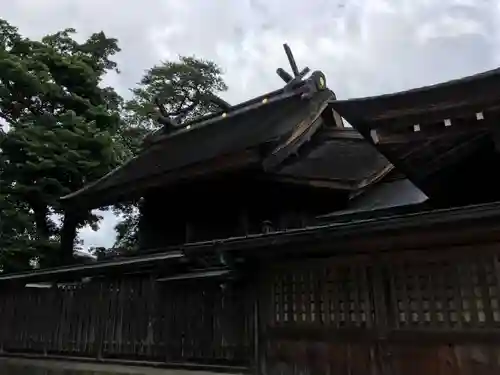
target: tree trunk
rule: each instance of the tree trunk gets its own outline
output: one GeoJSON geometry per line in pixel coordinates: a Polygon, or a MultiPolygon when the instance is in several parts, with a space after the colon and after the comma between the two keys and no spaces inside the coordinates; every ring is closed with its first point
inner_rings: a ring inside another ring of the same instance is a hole
{"type": "Polygon", "coordinates": [[[35,222],[36,226],[36,232],[39,239],[47,241],[49,240],[51,233],[50,228],[48,222],[48,210],[46,206],[34,204],[31,205],[33,209],[35,222]]]}
{"type": "Polygon", "coordinates": [[[73,257],[74,245],[77,236],[78,216],[74,211],[68,210],[65,213],[61,230],[61,237],[60,260],[61,264],[67,264],[72,263],[74,259],[73,257]]]}

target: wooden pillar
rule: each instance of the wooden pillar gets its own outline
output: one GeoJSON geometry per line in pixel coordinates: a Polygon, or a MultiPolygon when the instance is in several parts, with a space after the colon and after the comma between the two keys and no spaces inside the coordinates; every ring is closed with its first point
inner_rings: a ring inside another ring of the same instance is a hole
{"type": "Polygon", "coordinates": [[[80,218],[84,215],[84,211],[77,207],[69,207],[65,209],[61,232],[61,239],[60,252],[59,263],[66,264],[72,263],[74,259],[73,257],[74,245],[77,235],[77,228],[80,218]]]}
{"type": "Polygon", "coordinates": [[[100,361],[103,359],[103,350],[106,327],[105,313],[108,307],[106,298],[104,298],[104,292],[109,293],[109,289],[104,291],[104,281],[99,281],[99,287],[97,307],[97,324],[96,328],[97,332],[96,343],[96,359],[100,361]]]}
{"type": "Polygon", "coordinates": [[[390,294],[390,289],[387,285],[387,271],[382,262],[378,257],[374,257],[372,264],[371,285],[372,285],[375,316],[376,341],[375,343],[374,353],[377,359],[376,363],[379,368],[378,371],[384,374],[391,374],[392,368],[390,360],[391,355],[390,350],[387,346],[387,335],[394,324],[389,315],[390,294]]]}

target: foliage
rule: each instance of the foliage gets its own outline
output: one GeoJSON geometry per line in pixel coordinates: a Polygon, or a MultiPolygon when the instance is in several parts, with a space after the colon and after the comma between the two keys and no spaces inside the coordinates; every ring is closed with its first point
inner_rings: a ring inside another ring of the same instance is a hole
{"type": "Polygon", "coordinates": [[[0,253],[0,262],[1,270],[5,272],[16,270],[21,270],[28,269],[31,261],[37,254],[32,242],[35,237],[35,228],[33,224],[32,216],[25,204],[13,201],[10,196],[0,193],[0,249],[3,249],[0,253]]]}
{"type": "Polygon", "coordinates": [[[132,90],[133,99],[127,103],[127,107],[132,114],[132,121],[143,123],[150,128],[156,128],[158,113],[155,103],[155,97],[164,105],[167,112],[173,116],[182,116],[181,121],[189,121],[218,109],[211,99],[213,95],[225,91],[227,87],[222,77],[222,70],[213,62],[191,57],[180,56],[179,61],[167,61],[148,70],[142,79],[138,87],[132,90]]]}
{"type": "MultiPolygon", "coordinates": [[[[133,129],[143,135],[146,130],[157,129],[157,120],[159,115],[155,103],[156,97],[164,105],[167,112],[178,117],[179,122],[192,120],[197,117],[207,114],[219,109],[212,99],[216,95],[228,89],[222,77],[222,70],[215,63],[193,57],[185,57],[181,56],[178,61],[167,61],[148,70],[137,88],[132,90],[133,98],[125,104],[124,119],[128,124],[128,129],[133,129]]],[[[117,238],[114,248],[136,249],[138,240],[137,229],[139,218],[139,209],[136,203],[132,205],[122,205],[116,209],[124,219],[116,225],[117,238]]],[[[127,143],[128,149],[136,153],[140,151],[140,145],[136,143],[127,143]]],[[[138,136],[132,139],[138,140],[138,136]]]]}
{"type": "MultiPolygon", "coordinates": [[[[78,242],[77,230],[87,224],[96,229],[100,218],[91,212],[76,212],[62,207],[59,198],[99,178],[140,151],[142,139],[146,133],[157,128],[158,113],[154,102],[156,97],[165,104],[166,110],[181,121],[187,121],[218,109],[211,99],[212,95],[227,89],[221,75],[221,70],[215,63],[191,57],[180,57],[179,61],[165,62],[147,71],[137,88],[132,90],[132,100],[125,102],[111,87],[102,87],[102,79],[110,71],[118,71],[112,56],[119,51],[117,39],[109,38],[102,32],[94,34],[81,43],[74,39],[75,30],[67,29],[37,40],[32,40],[21,35],[15,27],[0,18],[0,266],[3,271],[26,269],[35,261],[42,266],[69,261],[78,242]]],[[[98,257],[137,250],[138,203],[130,202],[112,208],[124,218],[116,227],[117,240],[113,249],[93,249],[98,257]]]]}
{"type": "Polygon", "coordinates": [[[113,248],[128,252],[137,250],[139,237],[138,239],[139,211],[139,203],[134,203],[130,204],[123,204],[115,207],[115,213],[123,219],[115,225],[116,239],[113,248]]]}
{"type": "Polygon", "coordinates": [[[9,126],[9,131],[0,133],[0,170],[1,204],[8,209],[1,209],[1,235],[4,242],[1,247],[3,254],[18,254],[21,264],[33,255],[30,249],[37,248],[41,262],[67,261],[71,258],[78,228],[86,224],[97,225],[98,218],[89,212],[78,216],[70,211],[65,216],[60,226],[54,219],[57,214],[62,215],[64,210],[59,201],[60,197],[78,189],[102,176],[129,156],[121,142],[116,141],[123,126],[119,114],[123,102],[113,89],[100,87],[103,76],[110,70],[116,70],[116,63],[109,59],[119,50],[116,39],[109,38],[102,32],[91,35],[85,42],[79,43],[72,38],[76,30],[68,29],[45,37],[39,42],[22,37],[15,27],[0,19],[0,118],[9,126]],[[62,253],[54,254],[54,244],[61,240],[62,253]]]}

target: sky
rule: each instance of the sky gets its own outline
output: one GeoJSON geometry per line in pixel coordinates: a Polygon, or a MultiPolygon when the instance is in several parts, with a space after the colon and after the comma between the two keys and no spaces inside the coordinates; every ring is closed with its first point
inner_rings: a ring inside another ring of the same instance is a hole
{"type": "MultiPolygon", "coordinates": [[[[144,71],[163,60],[175,59],[180,55],[193,55],[214,61],[222,67],[229,91],[221,96],[233,104],[282,86],[282,82],[275,73],[277,67],[289,68],[281,44],[288,43],[292,49],[300,69],[306,66],[326,73],[328,87],[341,99],[387,93],[432,84],[498,67],[500,63],[500,0],[240,0],[0,0],[1,17],[18,27],[21,33],[30,37],[38,37],[69,27],[74,28],[83,36],[102,30],[109,36],[117,38],[122,51],[115,57],[122,74],[108,76],[105,81],[125,96],[141,77],[144,71]]],[[[80,234],[87,246],[109,246],[113,244],[115,219],[111,213],[104,212],[100,230],[95,232],[86,227],[80,234]]]]}

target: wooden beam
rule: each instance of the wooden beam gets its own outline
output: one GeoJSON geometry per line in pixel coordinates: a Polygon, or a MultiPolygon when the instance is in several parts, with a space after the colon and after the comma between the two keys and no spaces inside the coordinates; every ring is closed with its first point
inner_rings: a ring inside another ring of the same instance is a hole
{"type": "Polygon", "coordinates": [[[237,169],[260,162],[261,158],[259,150],[255,148],[243,151],[238,153],[225,155],[192,165],[167,173],[155,175],[134,182],[125,186],[121,185],[100,191],[98,190],[93,191],[91,185],[87,191],[83,191],[66,202],[66,204],[93,208],[100,207],[126,200],[132,197],[136,197],[148,189],[164,185],[176,183],[217,173],[221,173],[237,169]]]}
{"type": "Polygon", "coordinates": [[[309,179],[296,177],[287,175],[281,175],[277,174],[266,176],[266,178],[271,180],[309,186],[320,188],[326,188],[342,190],[356,190],[361,189],[381,179],[395,167],[391,163],[386,165],[367,178],[360,180],[351,180],[329,179],[323,179],[313,178],[309,179]]]}
{"type": "Polygon", "coordinates": [[[475,152],[476,148],[473,144],[479,142],[485,135],[480,133],[471,139],[464,142],[458,144],[452,147],[445,152],[438,154],[432,158],[431,163],[422,168],[423,175],[428,176],[458,161],[475,152]]]}
{"type": "Polygon", "coordinates": [[[351,181],[330,179],[314,179],[298,178],[293,176],[276,174],[270,174],[262,177],[265,179],[275,181],[300,185],[306,185],[319,188],[327,188],[341,190],[351,190],[355,189],[355,181],[351,181]]]}
{"type": "Polygon", "coordinates": [[[13,274],[0,275],[0,282],[23,281],[28,282],[38,280],[51,280],[65,275],[79,277],[97,274],[102,274],[114,269],[123,269],[127,266],[138,267],[152,264],[156,265],[162,262],[179,262],[184,258],[184,254],[179,251],[170,251],[172,252],[146,255],[130,257],[126,257],[84,265],[76,265],[22,272],[13,274]]]}
{"type": "Polygon", "coordinates": [[[418,123],[418,127],[414,124],[406,126],[401,123],[391,124],[369,125],[372,130],[376,129],[378,135],[379,143],[384,144],[401,144],[419,141],[426,139],[431,139],[443,137],[458,137],[468,133],[489,132],[497,131],[496,130],[500,121],[500,113],[496,112],[494,113],[481,111],[474,113],[470,113],[468,117],[454,118],[443,118],[437,121],[431,122],[422,120],[418,123]]]}
{"type": "Polygon", "coordinates": [[[270,155],[265,158],[263,162],[263,167],[266,171],[274,168],[280,164],[295,151],[311,138],[318,129],[324,123],[321,115],[328,106],[328,102],[325,101],[318,105],[314,103],[310,104],[311,112],[303,120],[298,123],[290,136],[285,141],[281,143],[272,151],[270,155]]]}
{"type": "Polygon", "coordinates": [[[54,372],[49,368],[56,368],[55,372],[66,373],[95,373],[110,374],[116,371],[117,366],[121,366],[125,369],[134,369],[124,373],[136,374],[170,373],[173,369],[182,370],[179,372],[210,373],[249,374],[250,370],[248,366],[242,366],[230,363],[226,365],[221,364],[217,364],[169,361],[164,362],[148,360],[127,359],[117,358],[96,358],[80,356],[51,354],[23,353],[14,351],[6,352],[0,353],[0,357],[4,360],[18,361],[24,365],[31,365],[30,361],[39,365],[41,360],[45,362],[48,369],[39,373],[49,373],[54,372]],[[51,367],[47,361],[54,361],[51,367]],[[166,372],[159,371],[152,370],[162,369],[166,372]],[[55,361],[61,361],[57,365],[55,361]]]}
{"type": "Polygon", "coordinates": [[[273,327],[269,327],[266,335],[268,340],[272,341],[296,341],[300,342],[304,341],[323,342],[344,342],[355,343],[360,342],[367,343],[380,341],[382,334],[384,338],[392,343],[409,343],[432,344],[453,342],[454,344],[467,343],[500,343],[500,330],[489,327],[482,329],[469,329],[431,328],[420,328],[420,327],[405,329],[390,328],[389,330],[383,330],[380,328],[340,328],[333,326],[320,326],[316,325],[302,326],[296,324],[273,327]]]}
{"type": "Polygon", "coordinates": [[[443,119],[462,119],[470,117],[480,112],[497,113],[500,111],[500,105],[498,97],[494,96],[489,98],[482,98],[476,102],[460,102],[452,101],[437,103],[427,106],[418,106],[389,109],[383,111],[369,119],[370,123],[376,128],[388,126],[386,124],[391,123],[393,127],[406,126],[410,126],[414,124],[423,122],[428,123],[443,123],[443,119]]]}
{"type": "Polygon", "coordinates": [[[351,140],[355,140],[364,141],[364,137],[356,130],[353,128],[339,128],[325,127],[315,135],[319,141],[326,140],[336,140],[340,139],[351,140]]]}
{"type": "Polygon", "coordinates": [[[419,142],[427,140],[435,140],[443,138],[448,138],[459,137],[469,133],[476,134],[481,132],[484,133],[490,131],[492,127],[485,123],[468,126],[461,125],[445,127],[444,125],[436,126],[431,125],[429,126],[424,126],[420,125],[419,131],[413,131],[405,133],[401,132],[397,133],[390,132],[382,129],[377,130],[379,143],[381,145],[404,144],[419,142]]]}
{"type": "Polygon", "coordinates": [[[209,269],[207,270],[203,270],[190,272],[171,276],[161,277],[155,280],[158,282],[169,282],[176,281],[197,279],[204,278],[209,278],[226,277],[231,274],[231,270],[227,269],[209,269]]]}

